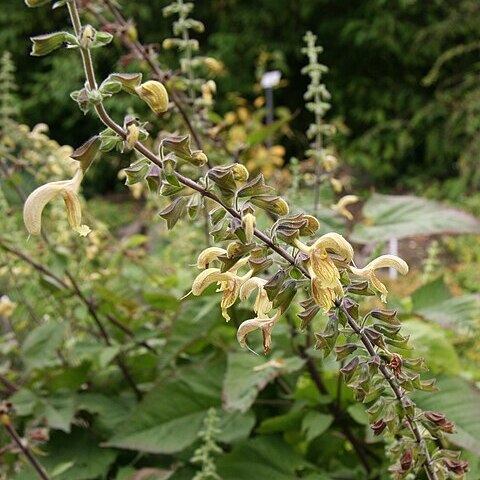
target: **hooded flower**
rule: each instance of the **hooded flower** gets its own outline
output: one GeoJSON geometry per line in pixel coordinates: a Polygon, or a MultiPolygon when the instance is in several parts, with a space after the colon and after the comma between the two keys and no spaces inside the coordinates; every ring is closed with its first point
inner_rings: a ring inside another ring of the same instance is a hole
{"type": "Polygon", "coordinates": [[[39,235],[41,232],[41,221],[42,213],[46,205],[58,195],[62,196],[66,205],[68,219],[71,226],[80,236],[86,236],[91,230],[87,225],[81,225],[81,208],[78,196],[78,190],[83,177],[82,171],[79,167],[72,179],[48,183],[38,188],[30,194],[25,203],[23,213],[25,226],[28,232],[32,235],[39,235]]]}
{"type": "Polygon", "coordinates": [[[332,209],[344,216],[349,220],[353,220],[353,215],[346,207],[359,201],[359,197],[352,195],[346,195],[339,199],[339,201],[334,205],[332,205],[332,209]]]}
{"type": "Polygon", "coordinates": [[[393,255],[382,255],[369,263],[364,268],[360,269],[354,267],[350,267],[351,272],[355,275],[365,279],[369,280],[374,288],[381,293],[381,300],[386,304],[388,292],[386,286],[376,277],[375,270],[382,268],[393,268],[403,275],[407,274],[409,270],[407,263],[402,259],[393,255]]]}
{"type": "Polygon", "coordinates": [[[312,295],[316,303],[327,313],[333,306],[336,296],[343,296],[343,289],[340,280],[340,274],[328,252],[332,252],[340,256],[342,260],[348,263],[353,259],[353,248],[341,235],[332,232],[321,236],[312,246],[308,246],[297,240],[294,245],[309,257],[308,269],[311,276],[311,287],[312,295]]]}
{"type": "Polygon", "coordinates": [[[197,268],[202,269],[206,268],[208,265],[219,257],[227,254],[227,250],[219,247],[210,247],[201,252],[197,260],[197,268]]]}
{"type": "Polygon", "coordinates": [[[168,93],[166,89],[163,84],[155,80],[151,80],[144,83],[139,86],[135,87],[135,91],[141,99],[145,101],[152,111],[157,114],[163,113],[168,110],[168,106],[169,100],[168,93]]]}
{"type": "MultiPolygon", "coordinates": [[[[241,278],[233,271],[222,272],[217,268],[208,268],[200,273],[194,281],[192,285],[192,293],[196,296],[200,295],[207,287],[213,283],[217,283],[219,287],[217,291],[223,292],[221,303],[222,315],[228,322],[230,319],[227,309],[233,305],[238,297],[239,293],[240,287],[251,276],[251,272],[249,272],[241,278]]],[[[238,266],[235,264],[234,268],[238,266]]]]}
{"type": "Polygon", "coordinates": [[[271,336],[272,330],[275,324],[279,319],[281,315],[280,309],[278,310],[273,317],[257,318],[244,321],[237,330],[237,339],[242,348],[246,347],[246,338],[248,334],[255,330],[260,329],[262,330],[263,338],[263,343],[264,353],[266,354],[270,351],[271,343],[271,336]]]}

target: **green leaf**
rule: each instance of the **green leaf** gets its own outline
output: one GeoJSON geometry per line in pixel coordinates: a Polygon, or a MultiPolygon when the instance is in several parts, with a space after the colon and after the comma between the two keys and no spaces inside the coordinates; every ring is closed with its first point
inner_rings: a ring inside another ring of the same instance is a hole
{"type": "Polygon", "coordinates": [[[31,8],[35,8],[40,7],[46,5],[50,3],[50,0],[25,0],[25,4],[29,7],[31,8]]]}
{"type": "Polygon", "coordinates": [[[46,55],[59,48],[68,41],[74,45],[76,44],[76,39],[72,35],[67,32],[52,32],[54,33],[45,34],[29,38],[33,44],[31,54],[33,56],[42,56],[46,55]]]}
{"type": "Polygon", "coordinates": [[[282,374],[291,372],[301,368],[303,361],[297,358],[285,359],[276,359],[284,365],[280,367],[271,366],[267,366],[273,362],[247,352],[236,352],[228,354],[228,362],[227,371],[223,386],[223,391],[224,407],[228,410],[237,410],[245,413],[251,406],[255,400],[259,392],[265,388],[268,383],[282,374]]]}
{"type": "Polygon", "coordinates": [[[113,73],[108,76],[102,84],[102,85],[106,83],[111,81],[118,82],[122,85],[122,89],[127,92],[133,95],[136,95],[135,87],[137,87],[141,84],[142,78],[142,73],[113,73]]]}
{"type": "Polygon", "coordinates": [[[77,410],[84,410],[95,415],[96,415],[96,423],[108,431],[113,432],[117,426],[123,422],[129,413],[134,404],[121,397],[115,396],[108,397],[99,393],[83,393],[78,396],[77,403],[77,410]]]}
{"type": "MultiPolygon", "coordinates": [[[[181,309],[178,313],[178,320],[173,324],[172,328],[167,337],[167,343],[162,349],[162,354],[159,363],[159,368],[164,368],[179,355],[200,339],[205,338],[216,324],[221,324],[223,320],[218,307],[218,299],[214,297],[203,297],[189,300],[182,305],[181,309]]],[[[177,302],[174,307],[178,307],[177,302]]]]}
{"type": "Polygon", "coordinates": [[[256,431],[259,433],[265,434],[281,432],[285,432],[289,430],[300,430],[301,421],[305,414],[304,410],[294,410],[282,415],[266,418],[260,425],[256,431]]]}
{"type": "Polygon", "coordinates": [[[420,356],[425,358],[428,368],[435,372],[443,372],[449,374],[456,374],[460,372],[460,362],[455,349],[447,338],[445,332],[434,325],[414,319],[411,319],[403,322],[402,333],[411,335],[411,343],[414,347],[414,357],[420,356]]]}
{"type": "Polygon", "coordinates": [[[310,411],[304,416],[302,423],[302,430],[304,433],[307,441],[310,442],[328,430],[334,419],[332,415],[320,413],[315,411],[310,411]]]}
{"type": "Polygon", "coordinates": [[[64,338],[67,324],[51,321],[36,328],[28,334],[22,346],[23,358],[29,370],[34,369],[38,369],[52,364],[56,359],[56,352],[62,343],[64,338]]]}
{"type": "Polygon", "coordinates": [[[220,477],[226,479],[261,479],[292,480],[297,478],[296,471],[305,465],[305,462],[299,454],[281,438],[273,436],[266,437],[262,436],[250,440],[240,445],[231,452],[217,460],[217,469],[220,477]]]}
{"type": "Polygon", "coordinates": [[[92,49],[102,47],[110,43],[113,39],[113,35],[107,32],[99,31],[95,33],[95,39],[91,46],[89,47],[92,48],[92,49]]]}
{"type": "Polygon", "coordinates": [[[100,447],[100,439],[94,435],[92,431],[88,430],[83,430],[76,428],[69,435],[58,432],[54,432],[45,449],[49,454],[40,460],[48,471],[54,471],[67,463],[74,462],[73,466],[56,476],[54,480],[89,480],[101,477],[104,479],[110,466],[113,462],[117,454],[113,450],[100,447]]]}
{"type": "Polygon", "coordinates": [[[221,382],[224,372],[224,364],[218,361],[212,364],[199,365],[177,369],[174,374],[163,383],[155,387],[149,392],[138,406],[119,428],[114,437],[107,442],[108,446],[146,452],[168,454],[181,451],[196,441],[198,433],[209,408],[219,406],[221,397],[221,382]]]}
{"type": "Polygon", "coordinates": [[[430,410],[442,413],[450,420],[455,423],[457,433],[448,436],[449,440],[459,447],[464,448],[480,457],[480,391],[467,381],[457,377],[442,377],[437,378],[437,384],[439,391],[432,393],[425,393],[419,392],[415,394],[414,398],[417,404],[424,410],[430,410]]]}
{"type": "Polygon", "coordinates": [[[350,238],[353,242],[362,243],[369,243],[383,241],[390,238],[402,239],[417,235],[449,234],[480,233],[480,222],[472,216],[459,210],[445,206],[439,203],[413,196],[394,196],[375,194],[365,204],[363,210],[364,222],[356,225],[350,238]]]}
{"type": "Polygon", "coordinates": [[[75,413],[75,400],[73,395],[68,392],[62,393],[58,393],[54,396],[48,397],[43,399],[43,409],[42,416],[46,417],[47,425],[51,428],[69,433],[71,428],[71,424],[75,413]]]}
{"type": "Polygon", "coordinates": [[[23,388],[10,397],[10,400],[13,404],[15,409],[15,413],[20,416],[25,416],[33,414],[34,411],[40,400],[38,396],[30,390],[26,388],[23,388]]]}
{"type": "Polygon", "coordinates": [[[366,412],[365,404],[357,403],[348,407],[347,410],[351,417],[358,423],[362,425],[367,425],[369,424],[369,420],[368,415],[366,412]]]}
{"type": "Polygon", "coordinates": [[[162,210],[159,214],[167,223],[167,227],[169,230],[173,228],[185,212],[187,200],[185,197],[178,197],[170,203],[167,207],[162,210]]]}
{"type": "Polygon", "coordinates": [[[452,297],[451,293],[445,284],[442,277],[441,277],[422,287],[412,295],[413,307],[413,312],[417,314],[423,318],[449,328],[460,330],[465,330],[471,328],[480,316],[480,298],[476,295],[465,295],[457,297],[452,297]]]}
{"type": "Polygon", "coordinates": [[[444,281],[443,275],[434,280],[419,288],[412,294],[413,311],[418,311],[425,308],[428,308],[437,303],[448,299],[453,296],[444,281]]]}

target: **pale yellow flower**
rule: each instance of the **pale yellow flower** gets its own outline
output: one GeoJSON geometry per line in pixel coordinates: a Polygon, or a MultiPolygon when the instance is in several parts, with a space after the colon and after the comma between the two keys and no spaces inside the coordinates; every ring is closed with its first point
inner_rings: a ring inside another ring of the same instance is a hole
{"type": "Polygon", "coordinates": [[[352,195],[344,195],[334,206],[333,204],[331,208],[351,221],[353,219],[353,215],[346,207],[359,201],[359,197],[352,195]]]}
{"type": "Polygon", "coordinates": [[[374,288],[381,293],[381,299],[386,304],[388,292],[386,286],[376,277],[375,270],[382,268],[393,268],[403,275],[407,274],[409,270],[407,263],[402,259],[393,255],[383,255],[373,260],[363,268],[359,269],[354,267],[350,267],[351,272],[355,275],[365,279],[369,280],[374,288]]]}
{"type": "Polygon", "coordinates": [[[336,297],[343,296],[343,289],[340,280],[340,274],[328,252],[332,252],[340,256],[342,260],[348,263],[352,261],[354,253],[352,246],[346,241],[344,237],[336,233],[332,232],[322,236],[309,247],[298,240],[295,240],[295,244],[301,251],[309,256],[309,261],[308,268],[311,278],[311,285],[312,295],[316,303],[326,312],[332,308],[336,297]]]}
{"type": "Polygon", "coordinates": [[[237,334],[237,339],[242,348],[246,347],[246,336],[253,331],[260,329],[263,335],[263,343],[264,353],[266,354],[270,351],[271,345],[271,336],[272,330],[275,324],[279,319],[281,315],[281,311],[277,311],[273,317],[259,318],[251,319],[243,322],[238,329],[237,334]]]}
{"type": "Polygon", "coordinates": [[[206,268],[209,264],[215,260],[220,256],[227,254],[227,250],[219,247],[209,247],[200,253],[197,260],[197,268],[202,269],[206,268]]]}
{"type": "Polygon", "coordinates": [[[230,319],[227,309],[233,305],[238,297],[239,293],[240,287],[251,275],[251,271],[241,278],[232,271],[221,272],[219,268],[208,268],[200,273],[193,282],[192,287],[192,294],[198,297],[210,284],[217,283],[219,287],[217,291],[223,292],[221,303],[222,315],[228,322],[230,319]]]}
{"type": "Polygon", "coordinates": [[[144,100],[154,113],[159,114],[167,111],[169,102],[168,92],[162,83],[154,80],[151,80],[146,82],[135,88],[136,92],[141,99],[144,100]]]}
{"type": "Polygon", "coordinates": [[[241,286],[239,294],[242,301],[248,299],[254,290],[259,289],[254,303],[254,311],[258,318],[267,318],[267,314],[271,311],[273,307],[273,303],[269,299],[266,291],[264,287],[267,282],[266,280],[257,277],[253,277],[248,280],[241,286]]]}
{"type": "Polygon", "coordinates": [[[62,196],[66,205],[68,219],[71,226],[80,236],[86,236],[91,231],[89,227],[85,225],[81,225],[81,207],[78,195],[78,190],[83,177],[82,169],[78,169],[72,179],[48,183],[36,189],[30,194],[25,203],[23,212],[24,222],[28,232],[32,235],[39,235],[41,232],[41,221],[42,213],[46,205],[58,195],[62,196]]]}

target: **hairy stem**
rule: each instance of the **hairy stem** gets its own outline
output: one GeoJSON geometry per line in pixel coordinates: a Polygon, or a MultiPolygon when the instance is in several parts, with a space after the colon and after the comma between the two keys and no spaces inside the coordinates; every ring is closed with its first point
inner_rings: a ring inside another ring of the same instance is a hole
{"type": "MultiPolygon", "coordinates": [[[[421,434],[416,421],[408,412],[405,406],[405,393],[398,385],[394,377],[383,361],[378,368],[387,381],[404,412],[405,418],[409,427],[413,434],[418,445],[422,446],[425,441],[421,434]]],[[[372,343],[355,320],[350,314],[343,304],[339,306],[347,318],[348,323],[358,336],[372,358],[378,357],[378,356],[372,343]]],[[[432,480],[439,480],[431,465],[432,461],[427,447],[425,450],[425,459],[424,468],[429,479],[432,480]]]]}

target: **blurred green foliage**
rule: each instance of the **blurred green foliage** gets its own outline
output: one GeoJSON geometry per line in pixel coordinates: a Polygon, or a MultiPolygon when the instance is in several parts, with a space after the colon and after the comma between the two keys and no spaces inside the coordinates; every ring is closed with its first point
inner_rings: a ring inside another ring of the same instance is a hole
{"type": "MultiPolygon", "coordinates": [[[[341,137],[337,141],[343,157],[356,171],[358,181],[368,185],[376,180],[379,188],[423,185],[426,180],[460,178],[463,186],[479,185],[480,179],[475,164],[480,147],[476,138],[480,104],[478,82],[478,25],[480,9],[475,0],[434,0],[427,2],[416,0],[347,0],[340,2],[329,0],[313,0],[308,2],[267,0],[217,0],[210,2],[197,2],[194,15],[206,24],[206,33],[198,37],[204,52],[224,62],[229,72],[218,80],[219,98],[225,98],[224,92],[236,92],[245,98],[253,98],[258,94],[253,87],[258,69],[280,68],[287,83],[275,92],[275,102],[298,113],[291,125],[294,132],[304,132],[310,120],[308,112],[303,111],[303,96],[307,80],[299,73],[304,62],[300,49],[305,31],[312,29],[325,49],[323,60],[331,68],[326,81],[334,99],[330,118],[340,125],[341,137]],[[263,57],[263,65],[258,66],[258,58],[263,57]]],[[[64,11],[30,10],[17,0],[3,0],[0,21],[0,50],[10,50],[18,68],[21,119],[31,125],[43,120],[47,111],[53,137],[63,142],[78,146],[95,129],[96,121],[89,116],[85,119],[71,104],[68,93],[78,88],[82,78],[79,63],[63,53],[35,63],[28,55],[30,36],[55,29],[64,22],[64,11]],[[81,121],[82,129],[75,128],[81,121]]],[[[124,2],[124,14],[135,19],[143,42],[158,44],[171,33],[170,22],[163,19],[161,12],[168,0],[146,3],[124,2]]],[[[100,52],[99,74],[120,68],[114,64],[122,50],[117,42],[116,51],[100,52]]],[[[287,145],[289,154],[301,158],[308,142],[301,133],[287,145]]],[[[172,52],[159,51],[161,65],[176,65],[172,52]]],[[[231,108],[231,97],[216,106],[221,113],[231,108]]],[[[455,183],[448,188],[458,191],[455,183]]],[[[117,103],[119,112],[125,106],[117,103]]]]}

